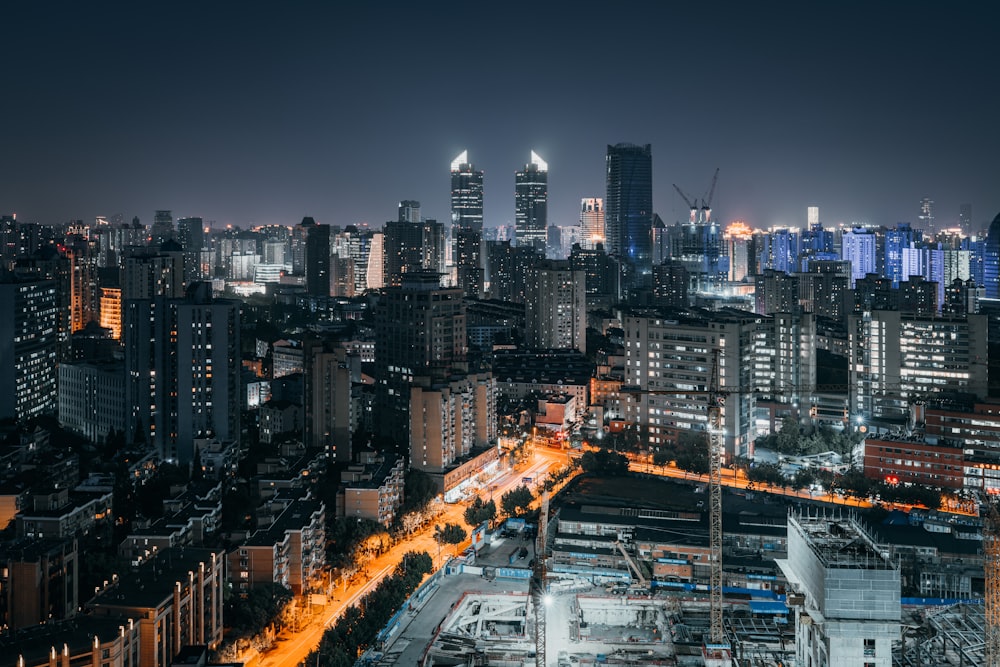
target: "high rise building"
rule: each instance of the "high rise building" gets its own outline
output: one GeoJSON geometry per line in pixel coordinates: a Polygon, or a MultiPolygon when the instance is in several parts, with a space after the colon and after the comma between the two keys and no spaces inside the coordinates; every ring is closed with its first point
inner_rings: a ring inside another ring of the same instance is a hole
{"type": "Polygon", "coordinates": [[[986,299],[1000,299],[1000,214],[998,214],[992,222],[989,228],[983,250],[982,273],[986,299]]]}
{"type": "Polygon", "coordinates": [[[548,222],[547,217],[547,176],[548,168],[547,163],[532,150],[530,163],[525,166],[523,171],[515,172],[515,222],[517,246],[533,248],[544,255],[546,250],[548,222]]]}
{"type": "Polygon", "coordinates": [[[451,198],[452,236],[454,245],[453,256],[456,269],[457,284],[468,296],[478,298],[482,296],[484,287],[484,267],[482,231],[483,225],[483,171],[477,170],[468,160],[467,152],[463,151],[451,164],[451,198]]]}
{"type": "Polygon", "coordinates": [[[123,301],[134,299],[150,299],[156,297],[178,298],[184,295],[183,250],[176,242],[171,241],[162,245],[158,251],[148,248],[129,248],[125,254],[121,285],[123,301]]]}
{"type": "Polygon", "coordinates": [[[862,667],[889,667],[893,665],[893,643],[900,639],[900,571],[884,549],[854,516],[793,513],[788,516],[788,558],[777,562],[789,583],[788,606],[794,608],[796,659],[797,665],[848,665],[862,667]]]}
{"type": "Polygon", "coordinates": [[[330,296],[330,225],[317,224],[312,217],[304,217],[299,226],[303,231],[305,239],[305,262],[306,290],[308,294],[315,296],[330,296]]]}
{"type": "Polygon", "coordinates": [[[446,236],[443,224],[431,219],[421,219],[419,201],[405,200],[399,203],[398,220],[386,222],[383,228],[384,259],[384,284],[390,286],[398,286],[402,284],[405,273],[418,273],[432,272],[442,276],[445,272],[445,244],[446,236]]]}
{"type": "Polygon", "coordinates": [[[876,253],[877,249],[877,240],[873,230],[861,227],[856,227],[843,233],[841,258],[851,262],[851,282],[852,288],[856,279],[863,278],[870,273],[877,273],[876,253]]]}
{"type": "MultiPolygon", "coordinates": [[[[410,418],[409,431],[411,435],[409,447],[411,466],[435,477],[443,477],[446,472],[475,449],[484,447],[497,439],[497,417],[496,412],[497,384],[491,373],[477,373],[431,383],[421,383],[410,388],[410,418]]],[[[440,486],[447,490],[448,482],[443,478],[440,486]]]]}
{"type": "Polygon", "coordinates": [[[970,203],[960,204],[959,211],[959,226],[962,232],[966,237],[974,234],[972,216],[972,206],[970,203]]]}
{"type": "Polygon", "coordinates": [[[525,324],[525,344],[529,347],[540,349],[573,349],[586,353],[586,287],[585,272],[571,269],[568,261],[548,260],[538,265],[529,277],[526,299],[525,324]]]}
{"type": "Polygon", "coordinates": [[[139,428],[147,443],[157,448],[164,459],[188,463],[193,459],[193,442],[196,437],[211,436],[222,441],[240,441],[240,303],[233,301],[212,299],[210,283],[193,283],[184,298],[161,297],[128,300],[125,305],[124,332],[126,371],[126,395],[132,410],[129,419],[129,432],[134,438],[139,428]]]}
{"type": "Polygon", "coordinates": [[[544,259],[544,254],[533,247],[511,246],[510,241],[490,241],[486,243],[489,280],[489,298],[516,303],[524,303],[526,297],[527,279],[530,270],[544,259]]]}
{"type": "Polygon", "coordinates": [[[621,256],[627,267],[626,287],[649,286],[652,269],[652,246],[651,231],[653,215],[652,198],[652,164],[650,143],[641,146],[625,143],[607,146],[606,165],[606,185],[605,212],[606,244],[609,254],[621,256]]]}
{"type": "Polygon", "coordinates": [[[442,289],[436,273],[411,272],[402,275],[401,285],[387,288],[375,311],[375,373],[376,381],[375,408],[379,418],[377,426],[379,434],[392,439],[401,448],[409,445],[409,411],[410,389],[416,377],[425,376],[434,379],[442,379],[466,370],[467,345],[465,312],[460,289],[442,289]]]}
{"type": "Polygon", "coordinates": [[[316,340],[307,340],[304,345],[304,356],[303,363],[305,371],[304,402],[305,411],[304,436],[307,446],[322,448],[334,462],[350,462],[352,458],[351,438],[359,423],[358,404],[354,395],[354,387],[361,384],[361,356],[351,353],[342,346],[329,347],[316,340]]]}
{"type": "Polygon", "coordinates": [[[985,315],[972,314],[962,317],[943,317],[906,313],[896,310],[872,310],[849,316],[849,353],[850,409],[853,416],[869,421],[892,423],[907,416],[912,401],[947,392],[969,393],[982,397],[987,395],[987,319],[985,315]]]}
{"type": "Polygon", "coordinates": [[[650,445],[655,448],[674,441],[685,431],[703,431],[707,430],[708,392],[713,383],[713,373],[717,373],[718,387],[728,393],[723,410],[725,458],[752,457],[755,434],[755,395],[753,390],[754,346],[757,325],[755,316],[749,313],[723,313],[689,310],[675,310],[653,315],[637,312],[625,316],[623,322],[626,355],[625,378],[622,390],[626,421],[648,429],[650,445]]]}
{"type": "Polygon", "coordinates": [[[150,236],[152,244],[158,246],[167,241],[174,239],[176,234],[171,210],[156,210],[154,216],[154,221],[150,232],[150,236]]]}
{"type": "Polygon", "coordinates": [[[750,227],[742,221],[734,221],[726,229],[724,236],[727,254],[729,258],[729,282],[742,282],[751,275],[751,266],[750,243],[753,233],[750,227]]]}
{"type": "Polygon", "coordinates": [[[50,280],[22,279],[0,273],[0,398],[0,419],[9,418],[24,420],[57,411],[57,343],[58,299],[56,283],[50,280]]]}
{"type": "Polygon", "coordinates": [[[596,248],[597,244],[605,244],[605,215],[603,198],[595,198],[582,198],[581,203],[580,223],[581,231],[581,237],[580,244],[583,249],[590,250],[596,248]]]}
{"type": "Polygon", "coordinates": [[[204,220],[200,217],[188,217],[177,220],[177,240],[183,248],[185,284],[196,281],[210,279],[212,275],[206,275],[201,271],[200,253],[204,246],[204,220]]]}
{"type": "Polygon", "coordinates": [[[933,231],[934,223],[933,205],[934,203],[932,199],[924,197],[920,202],[918,218],[921,230],[929,233],[933,231]]]}

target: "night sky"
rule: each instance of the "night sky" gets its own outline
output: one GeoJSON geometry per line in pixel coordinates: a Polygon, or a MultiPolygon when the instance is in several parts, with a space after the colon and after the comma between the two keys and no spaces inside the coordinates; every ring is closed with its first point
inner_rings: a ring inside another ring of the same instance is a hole
{"type": "Polygon", "coordinates": [[[449,219],[449,163],[463,148],[485,173],[486,225],[513,223],[514,173],[535,149],[549,164],[549,224],[576,224],[580,197],[604,195],[604,158],[607,143],[652,143],[655,210],[669,223],[687,216],[672,182],[698,198],[707,191],[715,168],[721,168],[713,209],[724,222],[740,217],[753,225],[804,224],[806,205],[819,204],[824,223],[916,221],[920,197],[934,198],[939,223],[954,223],[961,203],[970,202],[978,225],[1000,212],[1000,44],[990,3],[813,3],[361,2],[220,3],[216,8],[178,3],[28,3],[0,8],[2,127],[0,134],[0,212],[47,224],[119,213],[151,223],[154,209],[172,209],[175,216],[199,215],[217,225],[296,224],[305,214],[334,225],[393,220],[399,199],[419,199],[426,217],[449,219]]]}

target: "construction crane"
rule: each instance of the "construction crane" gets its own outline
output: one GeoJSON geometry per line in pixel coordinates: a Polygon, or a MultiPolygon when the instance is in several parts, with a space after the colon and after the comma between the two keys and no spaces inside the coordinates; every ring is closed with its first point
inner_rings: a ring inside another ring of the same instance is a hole
{"type": "Polygon", "coordinates": [[[985,560],[984,564],[985,582],[985,618],[984,637],[986,662],[984,667],[1000,667],[1000,518],[995,504],[991,504],[985,518],[983,531],[985,560]]]}
{"type": "Polygon", "coordinates": [[[689,224],[695,224],[697,220],[697,215],[698,211],[697,200],[692,200],[675,184],[673,184],[674,189],[676,190],[683,200],[689,207],[689,224]]]}
{"type": "Polygon", "coordinates": [[[713,199],[719,173],[719,167],[715,171],[708,194],[702,200],[702,205],[701,209],[702,213],[702,221],[706,223],[711,222],[711,203],[713,199]]]}
{"type": "Polygon", "coordinates": [[[648,586],[648,582],[638,565],[634,561],[626,549],[624,545],[620,540],[615,540],[615,545],[636,577],[641,587],[645,588],[648,586]]]}
{"type": "Polygon", "coordinates": [[[536,667],[546,667],[546,616],[547,594],[545,583],[546,571],[545,561],[547,524],[549,505],[549,497],[548,492],[543,490],[536,539],[534,568],[531,588],[532,592],[532,599],[535,609],[535,643],[536,667]]]}
{"type": "Polygon", "coordinates": [[[709,470],[710,540],[710,636],[712,644],[721,644],[725,643],[722,613],[722,585],[723,575],[722,552],[722,461],[724,454],[724,446],[722,408],[725,402],[725,397],[718,387],[719,364],[718,359],[719,352],[716,348],[713,352],[708,399],[709,470]]]}

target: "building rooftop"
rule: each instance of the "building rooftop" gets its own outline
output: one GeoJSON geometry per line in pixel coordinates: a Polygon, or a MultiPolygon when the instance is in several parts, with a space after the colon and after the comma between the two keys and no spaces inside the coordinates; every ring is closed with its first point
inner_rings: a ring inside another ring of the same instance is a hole
{"type": "Polygon", "coordinates": [[[807,515],[794,513],[789,515],[788,522],[797,524],[807,538],[807,543],[826,568],[862,569],[896,569],[894,564],[888,557],[887,552],[881,550],[868,532],[853,515],[831,514],[820,513],[807,515]]]}

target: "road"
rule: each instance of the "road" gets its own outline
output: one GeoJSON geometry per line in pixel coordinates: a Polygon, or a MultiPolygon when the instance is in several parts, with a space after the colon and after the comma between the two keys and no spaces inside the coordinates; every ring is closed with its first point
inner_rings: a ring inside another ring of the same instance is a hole
{"type": "MultiPolygon", "coordinates": [[[[378,585],[384,577],[390,574],[406,553],[412,551],[425,551],[434,558],[435,566],[443,565],[443,561],[466,546],[469,542],[455,547],[446,547],[439,555],[438,546],[433,537],[434,526],[453,523],[466,527],[463,516],[467,503],[441,504],[441,514],[427,526],[398,541],[385,553],[377,557],[367,565],[363,575],[339,587],[325,608],[311,615],[298,631],[284,630],[270,650],[247,663],[249,667],[294,667],[300,664],[319,644],[325,629],[333,624],[346,609],[378,585]]],[[[537,447],[529,455],[526,461],[493,480],[481,494],[488,501],[491,495],[498,505],[501,497],[510,490],[523,484],[523,478],[532,478],[531,486],[535,492],[548,473],[566,464],[569,458],[566,452],[544,447],[537,447]]]]}

